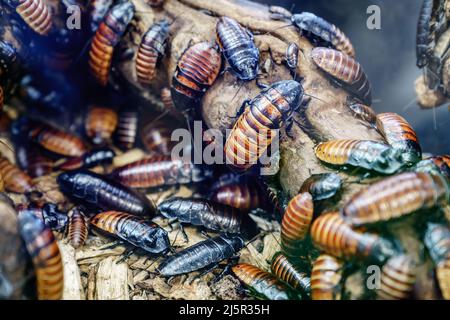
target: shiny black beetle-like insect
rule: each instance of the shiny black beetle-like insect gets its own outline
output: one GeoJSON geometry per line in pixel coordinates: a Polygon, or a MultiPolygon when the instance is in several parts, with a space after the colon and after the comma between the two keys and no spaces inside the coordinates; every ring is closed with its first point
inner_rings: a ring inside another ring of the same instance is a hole
{"type": "Polygon", "coordinates": [[[423,68],[428,64],[429,58],[432,52],[431,44],[433,40],[432,38],[431,21],[432,17],[433,7],[434,0],[424,0],[421,8],[417,28],[416,45],[417,65],[419,68],[423,68]]]}
{"type": "Polygon", "coordinates": [[[69,158],[63,162],[57,165],[56,168],[60,170],[72,170],[82,168],[90,168],[94,167],[98,165],[111,164],[116,154],[112,148],[106,147],[100,147],[102,148],[97,148],[90,151],[81,156],[77,157],[69,158]]]}
{"type": "Polygon", "coordinates": [[[46,226],[50,228],[55,231],[61,231],[66,227],[68,222],[68,218],[67,214],[59,210],[55,204],[48,203],[42,206],[36,205],[27,205],[21,204],[17,206],[16,210],[18,214],[26,211],[31,213],[42,220],[46,226]]]}
{"type": "Polygon", "coordinates": [[[299,192],[308,192],[311,194],[314,201],[318,201],[328,199],[334,196],[338,193],[342,186],[342,181],[339,175],[332,173],[325,173],[321,174],[314,174],[309,177],[303,184],[299,192]]]}

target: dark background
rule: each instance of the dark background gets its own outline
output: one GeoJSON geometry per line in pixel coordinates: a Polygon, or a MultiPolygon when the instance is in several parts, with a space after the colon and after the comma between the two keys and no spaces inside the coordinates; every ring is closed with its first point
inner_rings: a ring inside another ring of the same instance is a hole
{"type": "Polygon", "coordinates": [[[258,0],[262,3],[278,5],[290,9],[294,6],[292,12],[308,11],[320,16],[342,29],[351,39],[356,51],[358,61],[362,64],[372,84],[374,101],[373,108],[377,113],[389,111],[395,112],[405,117],[415,129],[418,134],[424,152],[430,152],[436,154],[450,154],[450,146],[449,132],[450,124],[450,113],[445,105],[433,110],[421,110],[415,101],[414,81],[422,73],[416,66],[415,43],[416,27],[422,0],[279,0],[275,1],[265,0],[258,0]],[[366,12],[368,5],[378,5],[381,9],[381,30],[369,30],[366,26],[366,21],[369,16],[366,12]]]}

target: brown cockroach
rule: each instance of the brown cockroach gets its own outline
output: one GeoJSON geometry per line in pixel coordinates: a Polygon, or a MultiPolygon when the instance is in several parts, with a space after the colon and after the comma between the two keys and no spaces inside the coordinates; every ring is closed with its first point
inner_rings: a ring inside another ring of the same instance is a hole
{"type": "Polygon", "coordinates": [[[344,264],[343,261],[333,256],[326,254],[322,254],[313,262],[311,277],[311,296],[312,300],[341,300],[341,283],[344,264]]]}
{"type": "Polygon", "coordinates": [[[89,109],[86,119],[85,124],[86,135],[90,138],[93,143],[97,145],[102,144],[109,142],[111,138],[113,133],[117,127],[118,121],[118,115],[116,111],[110,108],[102,107],[98,106],[94,106],[89,109]]]}
{"type": "Polygon", "coordinates": [[[172,141],[171,136],[173,131],[177,129],[166,121],[157,120],[159,121],[152,122],[146,125],[141,131],[141,140],[147,151],[151,153],[155,153],[165,155],[170,155],[174,146],[179,142],[175,141],[172,141]]]}
{"type": "Polygon", "coordinates": [[[118,147],[124,150],[128,150],[134,147],[136,140],[139,122],[138,117],[138,112],[131,110],[126,110],[124,111],[120,111],[118,121],[117,128],[114,137],[116,143],[118,147]]]}
{"type": "Polygon", "coordinates": [[[26,193],[32,191],[32,179],[26,173],[21,170],[15,165],[11,163],[8,159],[4,157],[0,157],[0,176],[3,178],[5,189],[11,192],[20,193],[26,193]]]}
{"type": "Polygon", "coordinates": [[[80,208],[75,208],[68,213],[69,221],[67,231],[68,238],[71,244],[74,248],[78,248],[84,245],[88,235],[88,219],[80,208]]]}
{"type": "Polygon", "coordinates": [[[395,300],[408,299],[413,290],[416,279],[416,267],[412,258],[406,255],[398,255],[390,258],[382,268],[381,279],[381,286],[377,293],[378,299],[387,300],[395,300]]]}
{"type": "Polygon", "coordinates": [[[264,204],[264,197],[260,189],[257,185],[253,184],[249,181],[242,181],[244,182],[223,186],[218,188],[211,193],[210,198],[216,202],[231,206],[238,209],[246,211],[262,207],[264,204]]]}
{"type": "Polygon", "coordinates": [[[39,34],[44,36],[48,34],[52,26],[52,14],[44,0],[9,0],[8,3],[15,9],[18,14],[25,22],[30,28],[39,34]]]}
{"type": "Polygon", "coordinates": [[[350,103],[349,108],[356,117],[368,123],[373,126],[376,122],[376,116],[377,116],[374,110],[369,106],[359,103],[350,103]]]}
{"type": "Polygon", "coordinates": [[[293,264],[288,260],[288,258],[281,253],[277,253],[274,257],[271,264],[271,272],[278,278],[289,285],[294,289],[303,293],[310,296],[311,288],[310,277],[306,273],[301,271],[293,264]]]}

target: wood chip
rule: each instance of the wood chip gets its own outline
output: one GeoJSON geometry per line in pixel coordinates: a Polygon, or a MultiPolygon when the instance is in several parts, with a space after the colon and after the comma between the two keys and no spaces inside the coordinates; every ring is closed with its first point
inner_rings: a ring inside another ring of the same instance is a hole
{"type": "Polygon", "coordinates": [[[113,257],[108,257],[100,262],[98,268],[96,275],[96,298],[99,300],[129,300],[128,275],[129,268],[126,263],[116,264],[117,258],[113,257]]]}
{"type": "Polygon", "coordinates": [[[58,245],[61,253],[64,269],[64,283],[63,300],[85,300],[85,296],[81,280],[80,271],[75,258],[75,249],[71,246],[60,241],[59,240],[58,245]]]}

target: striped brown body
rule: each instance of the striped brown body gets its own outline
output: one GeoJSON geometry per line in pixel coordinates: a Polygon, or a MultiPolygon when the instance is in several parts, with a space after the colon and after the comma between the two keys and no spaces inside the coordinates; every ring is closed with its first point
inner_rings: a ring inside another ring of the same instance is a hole
{"type": "Polygon", "coordinates": [[[381,113],[377,115],[376,120],[377,127],[389,145],[390,145],[395,149],[402,151],[403,159],[407,162],[414,163],[420,161],[422,157],[421,147],[417,136],[414,130],[408,122],[401,116],[395,113],[381,113]]]}
{"type": "Polygon", "coordinates": [[[374,110],[369,106],[362,104],[358,103],[354,103],[349,105],[350,110],[351,110],[356,117],[361,119],[362,120],[367,122],[373,126],[376,122],[377,118],[375,117],[377,116],[374,110]]]}
{"type": "Polygon", "coordinates": [[[275,276],[289,285],[296,290],[303,292],[309,295],[311,288],[310,278],[307,275],[307,274],[297,269],[297,267],[290,262],[283,254],[279,253],[274,256],[271,265],[271,271],[275,276]]]}
{"type": "Polygon", "coordinates": [[[164,1],[165,0],[145,0],[145,2],[149,5],[153,7],[158,7],[163,5],[164,1]]]}
{"type": "Polygon", "coordinates": [[[313,216],[313,200],[311,194],[307,192],[301,193],[291,199],[284,213],[281,225],[281,245],[284,252],[289,256],[294,256],[299,250],[298,246],[300,242],[304,240],[308,233],[313,216]]]}
{"type": "Polygon", "coordinates": [[[15,8],[16,12],[19,14],[29,27],[39,34],[42,35],[47,35],[52,27],[52,17],[51,13],[44,0],[15,0],[17,4],[15,8]]]}
{"type": "Polygon", "coordinates": [[[220,72],[222,63],[222,59],[220,54],[214,46],[208,42],[200,42],[188,48],[179,59],[172,81],[171,93],[177,110],[182,111],[189,109],[194,108],[201,99],[206,91],[212,86],[220,72]]]}
{"type": "Polygon", "coordinates": [[[447,204],[450,198],[450,188],[448,182],[443,176],[424,173],[407,172],[386,178],[373,184],[367,188],[355,194],[343,207],[342,214],[349,223],[356,226],[386,221],[404,216],[420,209],[430,208],[440,204],[447,204]]]}
{"type": "Polygon", "coordinates": [[[263,206],[263,197],[260,191],[256,185],[245,181],[245,182],[223,186],[214,191],[211,196],[211,199],[217,202],[237,208],[245,211],[255,209],[263,206]]]}
{"type": "Polygon", "coordinates": [[[440,263],[437,266],[435,271],[438,282],[443,298],[447,300],[450,300],[450,253],[448,253],[444,260],[440,263]]]}
{"type": "Polygon", "coordinates": [[[126,28],[133,17],[134,13],[134,5],[130,2],[122,2],[113,7],[106,15],[97,30],[92,41],[89,53],[89,65],[91,73],[100,85],[106,86],[108,81],[110,69],[112,62],[114,48],[120,40],[126,28]]]}
{"type": "Polygon", "coordinates": [[[170,155],[173,147],[179,142],[175,141],[172,141],[171,138],[172,133],[176,128],[169,123],[169,121],[158,121],[150,123],[143,128],[141,132],[141,140],[147,151],[151,153],[155,153],[165,155],[170,155]]]}
{"type": "Polygon", "coordinates": [[[30,177],[26,173],[21,170],[15,165],[11,163],[8,159],[4,157],[0,157],[0,175],[3,179],[5,188],[8,191],[18,193],[24,193],[28,192],[32,190],[32,181],[30,177]]]}
{"type": "Polygon", "coordinates": [[[68,226],[67,233],[70,243],[74,248],[78,248],[84,245],[88,235],[88,218],[84,214],[79,208],[74,208],[69,214],[69,222],[68,226]]]}
{"type": "Polygon", "coordinates": [[[394,254],[394,249],[392,244],[385,239],[377,235],[368,233],[364,233],[352,229],[342,218],[337,211],[320,215],[313,223],[311,229],[311,234],[314,245],[320,249],[339,258],[354,258],[360,260],[369,260],[381,263],[394,254]]]}
{"type": "Polygon", "coordinates": [[[415,263],[408,255],[400,255],[390,258],[382,268],[381,279],[381,286],[377,293],[378,299],[387,300],[395,300],[408,299],[413,289],[416,279],[415,263]]]}
{"type": "Polygon", "coordinates": [[[143,84],[150,84],[156,76],[156,65],[159,59],[161,59],[166,50],[167,40],[169,36],[169,24],[165,19],[152,25],[149,29],[143,36],[137,54],[135,63],[136,65],[136,73],[139,82],[143,84]]]}
{"type": "Polygon", "coordinates": [[[239,117],[226,141],[224,149],[226,158],[226,163],[237,171],[243,171],[247,170],[257,162],[271,144],[273,139],[277,134],[276,129],[281,128],[284,123],[290,118],[294,110],[296,110],[303,95],[303,90],[300,84],[295,81],[288,80],[286,81],[280,81],[265,89],[249,103],[244,112],[239,117]]]}
{"type": "Polygon", "coordinates": [[[135,111],[120,111],[119,115],[117,127],[114,137],[116,143],[119,148],[126,150],[132,149],[135,144],[137,135],[138,125],[138,113],[135,111]]]}
{"type": "Polygon", "coordinates": [[[116,128],[118,123],[118,115],[116,111],[110,108],[95,106],[90,108],[87,115],[85,123],[85,128],[87,136],[91,139],[94,144],[102,144],[106,143],[111,140],[112,135],[116,128]]]}
{"type": "Polygon", "coordinates": [[[341,283],[344,263],[340,260],[327,254],[322,254],[313,262],[311,277],[311,296],[312,300],[341,300],[341,283]]]}
{"type": "Polygon", "coordinates": [[[349,56],[337,50],[319,47],[312,50],[311,57],[315,64],[321,69],[333,78],[349,92],[359,99],[363,103],[370,106],[372,102],[371,91],[371,85],[361,65],[355,60],[349,56]]]}
{"type": "Polygon", "coordinates": [[[165,87],[161,89],[161,100],[165,109],[165,111],[167,111],[176,117],[180,117],[180,113],[176,108],[174,102],[172,98],[171,90],[169,88],[165,87]]]}

